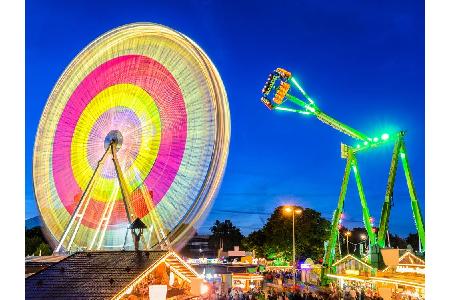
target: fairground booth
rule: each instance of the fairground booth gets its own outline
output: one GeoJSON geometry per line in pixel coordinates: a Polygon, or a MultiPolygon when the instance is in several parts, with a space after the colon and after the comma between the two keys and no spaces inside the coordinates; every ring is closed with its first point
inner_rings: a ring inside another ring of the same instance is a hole
{"type": "Polygon", "coordinates": [[[239,288],[245,291],[254,288],[261,287],[264,276],[257,274],[265,270],[264,261],[253,257],[253,253],[242,251],[241,252],[237,246],[233,250],[226,252],[221,251],[221,258],[209,258],[187,259],[187,262],[194,268],[201,278],[212,284],[216,288],[223,290],[227,290],[230,288],[239,288]]]}
{"type": "Polygon", "coordinates": [[[411,299],[421,299],[425,297],[425,261],[413,253],[409,250],[391,249],[381,249],[383,261],[385,266],[382,270],[378,270],[360,259],[352,255],[347,255],[333,265],[336,269],[336,274],[327,274],[327,276],[335,280],[335,283],[342,289],[349,287],[358,289],[362,289],[367,293],[377,292],[384,299],[390,299],[394,296],[402,297],[405,296],[411,299]]]}
{"type": "Polygon", "coordinates": [[[311,258],[307,258],[306,260],[301,263],[300,262],[301,281],[307,283],[318,285],[320,281],[320,277],[322,268],[322,264],[315,264],[313,260],[311,258]]]}

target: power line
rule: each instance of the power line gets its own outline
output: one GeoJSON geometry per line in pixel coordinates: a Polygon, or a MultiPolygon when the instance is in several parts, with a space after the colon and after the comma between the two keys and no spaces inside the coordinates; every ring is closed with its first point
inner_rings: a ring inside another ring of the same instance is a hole
{"type": "Polygon", "coordinates": [[[210,212],[213,213],[228,213],[241,214],[258,215],[270,215],[272,214],[267,212],[247,211],[229,210],[214,209],[210,212]]]}

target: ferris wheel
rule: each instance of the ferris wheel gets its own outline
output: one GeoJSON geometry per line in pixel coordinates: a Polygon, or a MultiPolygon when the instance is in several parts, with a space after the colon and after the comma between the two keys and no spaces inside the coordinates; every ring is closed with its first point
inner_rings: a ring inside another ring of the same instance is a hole
{"type": "Polygon", "coordinates": [[[167,27],[150,23],[134,23],[117,28],[97,38],[78,54],[65,70],[52,90],[42,114],[35,140],[33,163],[33,177],[35,194],[45,233],[57,251],[82,249],[91,250],[118,250],[128,246],[127,235],[129,225],[138,218],[146,225],[145,248],[151,249],[164,243],[173,245],[182,241],[209,208],[220,184],[227,160],[230,135],[230,119],[226,92],[218,71],[202,49],[186,36],[167,27]]]}

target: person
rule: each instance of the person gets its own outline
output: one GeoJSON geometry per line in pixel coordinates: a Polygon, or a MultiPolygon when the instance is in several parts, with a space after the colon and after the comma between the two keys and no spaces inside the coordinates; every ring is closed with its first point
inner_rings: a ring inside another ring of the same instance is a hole
{"type": "Polygon", "coordinates": [[[349,293],[350,295],[350,299],[352,300],[356,300],[356,292],[354,288],[352,288],[349,293]]]}

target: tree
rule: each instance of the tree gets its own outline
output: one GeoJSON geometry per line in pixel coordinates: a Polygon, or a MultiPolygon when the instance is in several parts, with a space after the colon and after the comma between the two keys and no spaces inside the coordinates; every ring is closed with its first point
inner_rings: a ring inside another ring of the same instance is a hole
{"type": "Polygon", "coordinates": [[[410,245],[416,251],[420,250],[419,249],[419,238],[417,233],[411,233],[407,236],[406,241],[406,243],[410,245]]]}
{"type": "Polygon", "coordinates": [[[395,235],[389,234],[390,241],[390,245],[392,248],[405,249],[407,248],[407,243],[405,239],[401,237],[396,234],[395,235]]]}
{"type": "Polygon", "coordinates": [[[38,246],[33,254],[36,256],[40,255],[44,256],[53,254],[52,253],[52,251],[50,247],[47,243],[43,242],[41,242],[38,246]]]}
{"type": "Polygon", "coordinates": [[[212,234],[210,238],[210,245],[218,249],[223,245],[223,250],[226,251],[233,249],[234,246],[242,246],[242,241],[244,237],[241,232],[240,229],[233,225],[230,220],[226,220],[223,222],[216,220],[214,224],[210,229],[212,234]]]}
{"type": "MultiPolygon", "coordinates": [[[[258,254],[270,259],[274,259],[288,261],[292,261],[292,215],[288,215],[283,211],[283,207],[281,206],[276,208],[263,227],[258,231],[253,232],[245,239],[244,244],[247,250],[255,250],[258,254]]],[[[323,257],[324,249],[324,241],[328,239],[329,233],[330,222],[321,216],[320,212],[308,208],[302,209],[301,207],[302,213],[295,216],[295,239],[296,259],[304,259],[308,257],[317,260],[323,257]]]]}
{"type": "Polygon", "coordinates": [[[263,257],[265,256],[264,249],[265,241],[265,237],[264,233],[262,229],[261,229],[254,231],[247,236],[249,237],[244,238],[242,242],[243,247],[246,251],[247,250],[253,251],[254,250],[257,257],[263,257]]]}
{"type": "Polygon", "coordinates": [[[51,253],[51,249],[49,245],[47,243],[43,234],[42,233],[41,228],[38,226],[33,228],[25,230],[25,255],[39,255],[39,250],[41,250],[41,254],[44,255],[50,255],[51,253]]]}

